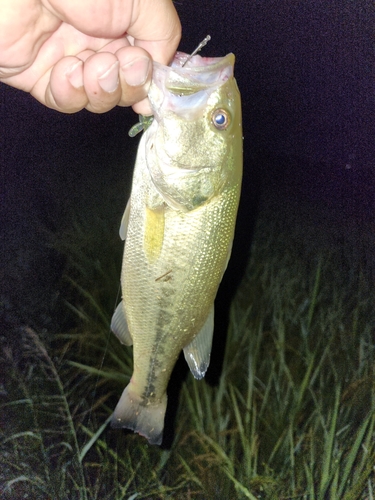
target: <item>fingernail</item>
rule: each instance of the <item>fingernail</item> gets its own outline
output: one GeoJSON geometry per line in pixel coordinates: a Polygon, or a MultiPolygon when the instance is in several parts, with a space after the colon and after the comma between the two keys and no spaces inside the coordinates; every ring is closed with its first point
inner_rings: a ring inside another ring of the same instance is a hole
{"type": "Polygon", "coordinates": [[[82,70],[83,62],[79,61],[69,68],[65,73],[67,78],[71,84],[71,85],[77,89],[82,87],[83,85],[83,74],[82,70]]]}
{"type": "Polygon", "coordinates": [[[122,73],[127,84],[131,86],[138,86],[143,85],[146,81],[148,76],[150,63],[149,59],[145,57],[140,57],[127,64],[121,67],[122,73]]]}
{"type": "Polygon", "coordinates": [[[114,92],[117,88],[119,83],[118,70],[119,66],[119,62],[117,60],[113,65],[100,76],[98,78],[98,82],[100,86],[104,91],[109,93],[114,92]]]}

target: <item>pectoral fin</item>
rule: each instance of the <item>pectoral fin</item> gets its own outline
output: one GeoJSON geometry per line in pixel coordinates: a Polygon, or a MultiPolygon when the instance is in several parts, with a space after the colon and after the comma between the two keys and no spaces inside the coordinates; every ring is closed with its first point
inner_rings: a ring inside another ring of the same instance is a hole
{"type": "Polygon", "coordinates": [[[193,341],[184,348],[184,356],[193,375],[196,379],[202,379],[204,376],[209,365],[213,334],[214,324],[214,307],[213,305],[204,325],[193,341]]]}
{"type": "Polygon", "coordinates": [[[118,305],[112,318],[111,325],[111,329],[123,345],[129,345],[129,346],[133,344],[133,342],[127,323],[123,301],[121,301],[118,305]]]}
{"type": "Polygon", "coordinates": [[[125,241],[126,237],[128,226],[130,211],[130,199],[129,199],[126,206],[122,219],[119,232],[120,236],[121,239],[125,241]]]}

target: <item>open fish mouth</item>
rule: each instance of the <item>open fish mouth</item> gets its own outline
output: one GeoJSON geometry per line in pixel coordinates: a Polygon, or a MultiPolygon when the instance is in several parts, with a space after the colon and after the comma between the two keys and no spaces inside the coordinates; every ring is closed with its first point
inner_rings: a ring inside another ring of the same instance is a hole
{"type": "Polygon", "coordinates": [[[161,119],[160,110],[166,111],[171,110],[177,115],[181,115],[186,120],[193,120],[198,112],[207,104],[207,100],[215,88],[220,86],[233,76],[234,55],[230,54],[217,58],[209,58],[196,55],[189,59],[185,66],[182,66],[189,56],[181,52],[177,52],[171,66],[164,66],[158,63],[154,63],[153,76],[153,85],[150,91],[149,96],[156,121],[161,119]]]}

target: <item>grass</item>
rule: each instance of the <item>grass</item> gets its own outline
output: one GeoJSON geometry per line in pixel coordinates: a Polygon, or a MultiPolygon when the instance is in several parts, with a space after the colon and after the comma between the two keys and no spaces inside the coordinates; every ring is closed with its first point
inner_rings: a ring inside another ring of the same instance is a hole
{"type": "Polygon", "coordinates": [[[104,219],[77,218],[59,243],[59,248],[69,259],[64,296],[68,305],[69,329],[50,338],[27,327],[19,327],[15,338],[2,349],[1,362],[7,377],[2,389],[1,494],[4,499],[164,499],[237,499],[373,500],[375,496],[375,349],[374,336],[375,328],[373,274],[371,250],[364,240],[349,240],[340,245],[317,242],[313,226],[283,223],[281,216],[263,206],[260,213],[246,274],[231,307],[224,363],[219,383],[213,387],[188,375],[183,381],[175,423],[175,438],[170,450],[151,446],[140,436],[108,428],[108,419],[123,388],[131,377],[132,349],[121,347],[108,327],[115,304],[122,248],[104,219]]]}

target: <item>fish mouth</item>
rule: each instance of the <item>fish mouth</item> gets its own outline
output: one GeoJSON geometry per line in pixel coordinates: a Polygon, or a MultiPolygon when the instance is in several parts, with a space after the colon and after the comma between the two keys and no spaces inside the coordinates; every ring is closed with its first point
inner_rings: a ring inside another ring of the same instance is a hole
{"type": "Polygon", "coordinates": [[[177,51],[171,64],[171,67],[182,67],[186,69],[193,67],[195,68],[200,67],[204,67],[216,65],[221,65],[224,60],[225,62],[223,63],[233,66],[235,56],[231,53],[221,57],[204,57],[197,54],[192,57],[188,54],[183,52],[177,51]],[[225,61],[228,58],[228,62],[225,61]]]}
{"type": "Polygon", "coordinates": [[[181,52],[177,52],[171,66],[171,70],[166,81],[166,89],[173,94],[181,96],[186,96],[194,94],[203,90],[207,90],[211,93],[213,89],[221,85],[226,81],[233,76],[234,54],[229,54],[223,57],[215,58],[202,57],[197,54],[187,61],[186,65],[182,66],[186,61],[189,56],[181,52]]]}
{"type": "Polygon", "coordinates": [[[171,66],[166,66],[154,61],[152,84],[149,91],[149,98],[155,119],[160,120],[163,112],[170,109],[177,114],[184,114],[184,119],[193,118],[198,111],[204,108],[209,97],[215,89],[219,87],[233,76],[233,69],[235,56],[231,53],[223,57],[211,58],[195,55],[182,66],[190,56],[181,52],[177,52],[171,66]]]}

